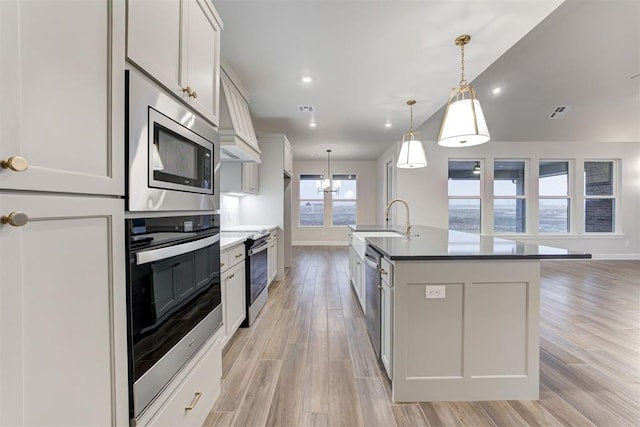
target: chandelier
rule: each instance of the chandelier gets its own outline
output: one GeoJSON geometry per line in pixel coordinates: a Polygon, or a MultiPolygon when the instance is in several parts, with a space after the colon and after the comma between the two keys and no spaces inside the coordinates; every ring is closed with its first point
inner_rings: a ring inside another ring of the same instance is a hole
{"type": "Polygon", "coordinates": [[[332,150],[326,149],[328,158],[327,162],[328,164],[327,169],[327,173],[326,178],[321,179],[316,181],[316,185],[317,193],[319,194],[323,192],[326,193],[334,193],[339,194],[339,190],[341,186],[341,180],[333,180],[332,178],[330,166],[330,154],[332,150]]]}

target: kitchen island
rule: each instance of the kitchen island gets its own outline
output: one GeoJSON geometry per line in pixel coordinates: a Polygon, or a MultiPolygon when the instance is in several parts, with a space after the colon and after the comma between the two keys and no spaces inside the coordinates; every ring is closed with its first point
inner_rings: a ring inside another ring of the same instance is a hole
{"type": "MultiPolygon", "coordinates": [[[[380,292],[381,334],[381,359],[392,382],[392,397],[395,402],[475,400],[534,400],[539,398],[539,333],[540,259],[591,258],[589,254],[510,240],[423,226],[413,226],[410,237],[399,227],[357,225],[351,227],[355,246],[364,236],[366,244],[382,255],[378,270],[367,269],[366,292],[380,292]],[[370,285],[374,274],[382,277],[376,286],[370,285]],[[384,232],[385,237],[375,237],[375,232],[384,232]]],[[[370,317],[371,302],[367,301],[366,316],[370,317]]]]}

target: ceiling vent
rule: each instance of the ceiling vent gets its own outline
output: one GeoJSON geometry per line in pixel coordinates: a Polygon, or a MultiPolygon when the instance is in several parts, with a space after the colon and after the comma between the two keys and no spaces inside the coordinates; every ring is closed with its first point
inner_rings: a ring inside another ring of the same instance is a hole
{"type": "Polygon", "coordinates": [[[308,113],[314,112],[314,107],[311,105],[298,105],[297,108],[299,113],[305,113],[310,112],[308,113]]]}
{"type": "Polygon", "coordinates": [[[560,119],[564,118],[564,117],[571,108],[571,106],[569,105],[560,105],[562,106],[557,106],[549,116],[548,118],[551,119],[560,119]]]}

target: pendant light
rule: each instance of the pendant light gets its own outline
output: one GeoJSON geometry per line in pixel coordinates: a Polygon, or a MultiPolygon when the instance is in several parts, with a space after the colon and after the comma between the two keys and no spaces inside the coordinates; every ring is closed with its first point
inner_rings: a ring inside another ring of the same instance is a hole
{"type": "Polygon", "coordinates": [[[462,35],[455,39],[455,44],[461,48],[461,78],[458,88],[453,88],[450,93],[449,100],[444,115],[438,139],[438,144],[447,147],[466,147],[485,143],[490,140],[490,136],[483,113],[474,88],[465,80],[464,71],[464,47],[472,38],[468,35],[462,35]]]}
{"type": "Polygon", "coordinates": [[[327,178],[322,179],[316,181],[316,185],[317,193],[334,193],[339,194],[339,190],[341,186],[341,180],[333,180],[332,178],[330,166],[330,154],[332,150],[327,149],[328,162],[327,171],[327,178]]]}
{"type": "Polygon", "coordinates": [[[413,131],[413,113],[412,108],[416,101],[414,100],[408,100],[406,104],[410,106],[410,128],[409,132],[403,135],[402,145],[401,148],[397,163],[397,168],[419,168],[427,166],[427,158],[421,141],[416,139],[417,132],[413,131]]]}
{"type": "Polygon", "coordinates": [[[475,165],[472,170],[473,172],[473,174],[480,174],[481,172],[480,162],[478,161],[476,161],[475,165]]]}

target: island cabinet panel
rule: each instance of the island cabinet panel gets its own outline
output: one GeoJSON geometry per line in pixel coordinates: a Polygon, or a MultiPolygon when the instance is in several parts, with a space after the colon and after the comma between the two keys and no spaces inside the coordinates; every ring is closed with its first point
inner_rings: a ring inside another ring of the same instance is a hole
{"type": "Polygon", "coordinates": [[[539,311],[539,260],[454,260],[450,261],[394,261],[393,374],[392,396],[395,402],[462,400],[536,400],[539,395],[539,344],[538,333],[539,311]],[[427,286],[444,287],[444,298],[427,298],[427,286]]]}

